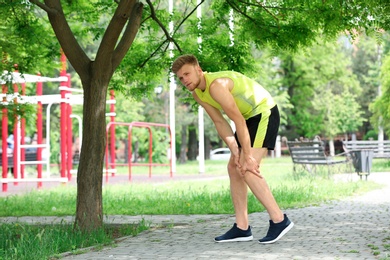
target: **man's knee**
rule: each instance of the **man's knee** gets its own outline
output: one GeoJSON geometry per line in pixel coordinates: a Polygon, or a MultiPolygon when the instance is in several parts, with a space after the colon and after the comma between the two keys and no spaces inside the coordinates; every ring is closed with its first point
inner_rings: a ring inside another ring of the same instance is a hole
{"type": "Polygon", "coordinates": [[[228,164],[227,165],[227,169],[229,173],[229,174],[234,172],[238,169],[236,169],[236,165],[233,160],[229,160],[228,164]]]}
{"type": "Polygon", "coordinates": [[[228,171],[228,172],[230,179],[242,179],[243,177],[240,173],[240,171],[239,171],[234,163],[229,163],[227,167],[228,171]]]}

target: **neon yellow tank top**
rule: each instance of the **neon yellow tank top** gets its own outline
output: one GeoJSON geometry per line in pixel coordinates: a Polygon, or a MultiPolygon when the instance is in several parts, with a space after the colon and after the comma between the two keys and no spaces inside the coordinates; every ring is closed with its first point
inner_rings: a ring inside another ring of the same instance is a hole
{"type": "Polygon", "coordinates": [[[197,96],[204,102],[209,104],[217,109],[222,110],[221,106],[210,96],[209,89],[210,85],[215,79],[222,78],[228,78],[232,80],[234,84],[233,88],[231,92],[238,107],[241,113],[246,120],[254,116],[272,108],[276,104],[268,91],[261,86],[260,84],[253,80],[240,73],[232,71],[221,71],[212,73],[204,72],[206,83],[206,87],[205,92],[199,89],[195,89],[197,96]]]}

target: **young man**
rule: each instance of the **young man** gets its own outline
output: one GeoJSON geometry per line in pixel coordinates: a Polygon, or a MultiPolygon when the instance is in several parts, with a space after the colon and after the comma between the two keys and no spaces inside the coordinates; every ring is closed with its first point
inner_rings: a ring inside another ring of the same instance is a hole
{"type": "Polygon", "coordinates": [[[206,111],[214,123],[218,133],[231,151],[231,157],[228,163],[228,170],[232,200],[234,206],[236,222],[231,229],[224,234],[215,238],[215,242],[249,241],[253,239],[251,228],[248,221],[247,204],[247,187],[249,187],[258,200],[263,204],[270,217],[270,225],[267,235],[258,241],[261,243],[274,243],[290,230],[294,225],[280,209],[259,169],[262,158],[267,154],[267,150],[273,150],[275,145],[280,119],[278,109],[274,101],[268,92],[261,85],[239,73],[231,71],[224,71],[213,73],[203,72],[196,57],[192,55],[184,55],[177,58],[172,65],[172,69],[180,81],[192,94],[194,98],[206,111]],[[237,133],[233,133],[231,126],[222,115],[222,111],[234,122],[237,133]]]}

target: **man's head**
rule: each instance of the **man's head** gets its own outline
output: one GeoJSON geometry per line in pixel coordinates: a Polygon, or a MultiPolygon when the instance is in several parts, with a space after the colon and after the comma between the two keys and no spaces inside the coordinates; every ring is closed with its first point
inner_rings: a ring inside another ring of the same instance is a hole
{"type": "Polygon", "coordinates": [[[203,74],[202,70],[199,65],[197,58],[193,55],[188,55],[184,55],[180,56],[173,62],[172,66],[172,70],[177,76],[180,81],[189,91],[193,91],[201,85],[203,74]]]}
{"type": "Polygon", "coordinates": [[[173,73],[177,74],[177,72],[181,69],[183,65],[190,64],[190,65],[199,66],[198,60],[197,59],[194,55],[190,54],[186,54],[186,55],[179,56],[173,63],[172,65],[172,69],[173,73]]]}

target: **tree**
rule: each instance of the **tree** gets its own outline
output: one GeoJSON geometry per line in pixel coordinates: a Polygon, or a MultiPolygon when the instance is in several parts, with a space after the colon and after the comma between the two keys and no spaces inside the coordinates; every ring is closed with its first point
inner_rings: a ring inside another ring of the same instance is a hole
{"type": "Polygon", "coordinates": [[[390,71],[390,57],[389,55],[384,59],[381,73],[382,95],[378,96],[370,108],[373,113],[373,117],[370,119],[372,124],[378,128],[380,122],[385,130],[387,135],[390,136],[390,77],[388,72],[390,71]]]}
{"type": "Polygon", "coordinates": [[[199,55],[205,68],[242,70],[250,67],[251,63],[248,59],[251,48],[250,41],[258,47],[270,45],[275,48],[290,49],[294,50],[313,43],[319,33],[327,37],[334,37],[342,31],[365,27],[389,28],[389,5],[378,0],[345,2],[335,1],[306,1],[306,0],[266,2],[225,1],[201,2],[209,5],[210,24],[199,29],[197,25],[197,19],[192,15],[197,8],[195,4],[178,1],[176,5],[185,11],[171,15],[166,11],[167,7],[164,1],[146,1],[145,8],[143,2],[134,0],[101,1],[19,0],[0,4],[0,12],[3,24],[0,29],[7,37],[1,50],[7,57],[7,62],[1,64],[2,68],[16,61],[27,68],[37,68],[38,63],[52,62],[54,56],[58,54],[58,43],[48,40],[54,37],[48,25],[49,23],[61,47],[80,78],[84,89],[83,120],[83,131],[84,135],[78,174],[78,185],[76,219],[75,224],[83,230],[88,231],[101,226],[103,219],[102,196],[102,173],[105,141],[105,103],[109,83],[112,87],[128,91],[132,95],[140,96],[154,87],[146,84],[155,76],[166,73],[171,61],[167,51],[170,45],[175,46],[174,55],[184,52],[195,52],[194,42],[200,31],[211,39],[202,46],[203,52],[199,55]],[[241,43],[230,48],[224,43],[217,42],[210,36],[229,33],[228,14],[232,8],[235,12],[237,24],[235,31],[235,39],[241,43]],[[86,55],[85,35],[90,36],[90,45],[98,44],[97,53],[90,56],[86,55]],[[148,37],[134,42],[137,32],[148,37]],[[171,18],[174,22],[173,34],[167,28],[171,18]],[[110,15],[108,26],[104,23],[110,15]],[[17,45],[17,51],[10,50],[17,45]],[[23,44],[11,45],[19,41],[23,44]]]}
{"type": "MultiPolygon", "coordinates": [[[[352,111],[340,110],[341,102],[345,102],[334,97],[342,96],[346,92],[358,93],[361,91],[358,83],[350,69],[350,61],[342,50],[340,44],[334,43],[325,43],[319,42],[319,44],[314,45],[304,51],[300,51],[293,54],[289,53],[282,58],[281,64],[284,75],[284,85],[288,86],[288,90],[293,106],[292,113],[289,118],[291,125],[296,127],[292,132],[297,133],[302,136],[311,138],[317,135],[322,134],[330,138],[342,132],[337,126],[337,118],[342,115],[336,113],[337,110],[347,113],[352,111]]],[[[359,114],[355,113],[351,113],[345,115],[353,118],[357,120],[359,114]]]]}
{"type": "MultiPolygon", "coordinates": [[[[354,73],[359,81],[362,88],[362,91],[358,97],[358,102],[362,105],[363,117],[366,118],[370,118],[372,114],[369,109],[370,105],[378,95],[378,89],[380,82],[380,64],[378,52],[379,45],[376,40],[365,35],[361,35],[358,39],[356,39],[355,43],[351,49],[352,64],[352,69],[354,73]]],[[[359,130],[364,134],[371,130],[372,130],[372,123],[371,125],[368,119],[359,130]]]]}
{"type": "MultiPolygon", "coordinates": [[[[78,171],[77,186],[78,190],[77,197],[77,204],[75,225],[84,230],[91,230],[100,227],[103,221],[102,200],[102,177],[101,172],[105,150],[105,116],[106,110],[105,105],[109,83],[115,71],[131,46],[141,22],[143,5],[137,1],[120,1],[116,9],[105,33],[102,38],[101,43],[94,60],[90,59],[81,48],[70,28],[60,1],[48,1],[44,3],[37,1],[31,1],[45,11],[46,11],[51,25],[62,48],[68,59],[81,79],[84,92],[83,115],[83,136],[89,138],[83,138],[78,171]]],[[[83,2],[88,8],[93,7],[83,2]]]]}
{"type": "MultiPolygon", "coordinates": [[[[346,90],[340,95],[335,97],[336,99],[335,103],[339,106],[334,110],[334,115],[336,119],[336,127],[338,130],[337,134],[343,133],[348,134],[352,133],[358,130],[367,119],[363,116],[364,112],[362,111],[361,107],[357,101],[357,96],[351,92],[346,90]]],[[[347,136],[343,139],[348,140],[347,136]]]]}

